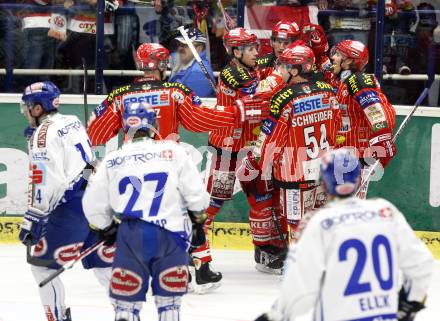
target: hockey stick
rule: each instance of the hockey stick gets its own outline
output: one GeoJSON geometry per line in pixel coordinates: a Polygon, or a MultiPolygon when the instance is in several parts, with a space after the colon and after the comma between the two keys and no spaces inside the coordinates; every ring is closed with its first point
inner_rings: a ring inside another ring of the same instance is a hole
{"type": "Polygon", "coordinates": [[[86,66],[86,62],[84,57],[82,57],[82,63],[84,72],[83,87],[83,98],[84,104],[85,120],[85,124],[83,125],[87,126],[88,120],[88,106],[87,97],[88,79],[88,75],[86,66]]]}
{"type": "MultiPolygon", "coordinates": [[[[407,125],[412,117],[415,113],[417,109],[421,104],[428,94],[432,84],[435,78],[435,60],[433,47],[431,46],[428,50],[428,79],[426,85],[424,89],[416,101],[415,104],[410,112],[405,118],[394,135],[392,139],[393,143],[395,143],[397,139],[401,134],[403,130],[407,125]]],[[[366,185],[369,181],[374,172],[374,171],[380,162],[377,159],[374,164],[369,168],[369,172],[355,193],[356,197],[360,192],[366,185]]]]}
{"type": "Polygon", "coordinates": [[[105,241],[102,240],[97,242],[78,255],[75,259],[68,262],[55,272],[38,284],[40,288],[44,286],[50,282],[61,274],[68,269],[73,268],[74,264],[86,257],[97,249],[104,244],[105,241]]]}
{"type": "Polygon", "coordinates": [[[217,6],[218,6],[222,14],[225,24],[226,31],[228,31],[231,29],[235,28],[236,24],[234,20],[230,17],[224,8],[223,4],[222,4],[221,0],[218,0],[217,2],[217,6]]]}
{"type": "Polygon", "coordinates": [[[43,267],[47,267],[57,262],[53,259],[43,259],[35,257],[32,256],[31,249],[32,246],[30,242],[26,244],[26,257],[27,263],[28,263],[35,266],[43,267]]]}
{"type": "Polygon", "coordinates": [[[201,69],[204,75],[205,76],[214,92],[217,94],[217,89],[214,81],[211,77],[206,67],[203,63],[200,56],[196,50],[190,39],[188,37],[187,33],[184,28],[184,26],[180,26],[178,29],[190,49],[201,69]]]}
{"type": "Polygon", "coordinates": [[[274,208],[272,208],[272,217],[276,226],[279,236],[283,246],[283,248],[287,255],[288,249],[288,244],[286,240],[282,231],[281,225],[279,220],[277,216],[274,208]]]}

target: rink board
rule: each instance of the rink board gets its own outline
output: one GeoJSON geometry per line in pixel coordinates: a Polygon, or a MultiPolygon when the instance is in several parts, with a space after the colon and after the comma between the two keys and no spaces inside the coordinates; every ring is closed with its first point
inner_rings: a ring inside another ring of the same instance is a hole
{"type": "MultiPolygon", "coordinates": [[[[398,154],[390,164],[381,180],[370,184],[369,197],[377,196],[386,198],[396,205],[405,215],[413,228],[419,231],[425,231],[422,238],[439,258],[440,248],[440,233],[428,233],[440,230],[440,108],[421,108],[405,129],[397,142],[398,154]]],[[[23,133],[26,123],[19,111],[18,103],[0,103],[0,215],[10,216],[22,214],[26,208],[27,178],[27,168],[26,145],[23,133]]],[[[238,190],[232,202],[227,202],[217,217],[215,238],[212,244],[217,248],[228,248],[245,249],[251,247],[247,218],[248,208],[246,200],[242,192],[238,190]]],[[[182,140],[195,146],[201,154],[203,160],[199,165],[200,170],[204,171],[207,159],[206,150],[207,135],[190,133],[182,129],[181,134],[182,140]]],[[[18,229],[17,224],[18,218],[0,217],[0,242],[16,240],[13,236],[18,229]]],[[[77,104],[64,104],[61,111],[66,114],[75,114],[84,122],[84,108],[75,97],[77,104]]],[[[400,106],[396,108],[398,116],[397,120],[398,126],[411,108],[400,106]]],[[[102,97],[89,97],[90,111],[102,97]]],[[[9,101],[18,101],[15,97],[8,97],[9,101]]],[[[4,95],[0,95],[0,102],[5,101],[4,95]]]]}

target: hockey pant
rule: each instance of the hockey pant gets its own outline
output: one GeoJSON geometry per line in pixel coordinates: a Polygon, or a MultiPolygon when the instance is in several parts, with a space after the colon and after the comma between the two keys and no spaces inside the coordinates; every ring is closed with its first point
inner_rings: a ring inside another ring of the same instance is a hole
{"type": "MultiPolygon", "coordinates": [[[[82,248],[86,248],[98,241],[98,236],[89,230],[88,223],[84,215],[81,202],[83,191],[79,191],[69,202],[61,204],[50,214],[47,226],[47,234],[37,244],[33,250],[33,256],[43,259],[50,260],[55,260],[54,263],[46,267],[36,266],[32,266],[32,272],[38,284],[58,269],[63,265],[76,257],[82,248]]],[[[66,311],[64,288],[59,276],[45,286],[39,289],[40,293],[40,298],[46,314],[48,321],[55,321],[62,320],[66,311]]],[[[111,264],[113,260],[114,247],[102,247],[82,260],[84,268],[93,270],[100,283],[107,289],[109,288],[110,275],[111,271],[111,264]]]]}
{"type": "Polygon", "coordinates": [[[189,276],[188,267],[188,254],[186,250],[186,242],[178,235],[152,224],[136,219],[123,220],[119,228],[116,243],[116,250],[113,267],[110,289],[110,296],[115,307],[116,320],[138,321],[142,304],[145,300],[150,284],[152,289],[159,316],[159,321],[176,321],[180,320],[179,316],[181,303],[181,296],[187,292],[187,288],[189,276]]]}
{"type": "Polygon", "coordinates": [[[279,187],[280,201],[280,205],[282,216],[286,218],[290,231],[290,237],[292,242],[298,241],[299,233],[299,225],[305,214],[313,210],[324,206],[327,201],[327,196],[323,187],[317,184],[311,183],[299,184],[295,183],[296,186],[287,188],[283,187],[279,187]]]}

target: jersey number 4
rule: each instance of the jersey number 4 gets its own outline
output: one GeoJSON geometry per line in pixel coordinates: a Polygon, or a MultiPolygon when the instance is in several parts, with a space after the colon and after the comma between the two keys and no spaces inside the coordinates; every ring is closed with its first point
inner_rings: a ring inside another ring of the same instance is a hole
{"type": "Polygon", "coordinates": [[[133,210],[141,192],[143,183],[154,182],[156,182],[156,186],[154,194],[152,197],[152,201],[148,215],[149,217],[153,217],[158,215],[164,192],[165,185],[168,177],[168,173],[164,172],[158,172],[156,173],[149,173],[143,176],[143,182],[142,182],[140,178],[136,176],[127,176],[121,179],[119,183],[119,192],[121,195],[126,193],[128,184],[132,186],[132,193],[126,206],[123,211],[123,215],[134,218],[138,218],[143,217],[143,210],[133,210]]]}
{"type": "MultiPolygon", "coordinates": [[[[357,259],[351,276],[344,292],[344,296],[348,296],[371,291],[371,282],[360,282],[361,277],[367,261],[367,248],[361,240],[357,239],[348,239],[342,243],[339,249],[339,261],[342,262],[347,260],[347,254],[351,248],[357,253],[357,259]]],[[[374,273],[382,290],[390,290],[393,286],[393,275],[392,250],[388,239],[384,235],[378,234],[373,240],[371,248],[371,253],[374,273]],[[381,271],[381,265],[379,251],[382,246],[386,254],[388,271],[388,276],[384,278],[381,271]]]]}

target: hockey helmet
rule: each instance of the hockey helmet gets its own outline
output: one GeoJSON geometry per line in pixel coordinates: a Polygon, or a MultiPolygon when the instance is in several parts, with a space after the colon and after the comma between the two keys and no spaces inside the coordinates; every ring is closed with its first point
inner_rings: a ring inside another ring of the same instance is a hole
{"type": "Polygon", "coordinates": [[[138,102],[132,103],[128,102],[124,103],[123,110],[123,118],[124,132],[126,133],[130,132],[143,131],[151,133],[150,137],[154,136],[152,134],[157,132],[158,129],[156,112],[154,110],[149,104],[142,102],[138,102]]]}
{"type": "Polygon", "coordinates": [[[136,52],[136,64],[138,70],[155,70],[166,71],[168,63],[168,59],[170,55],[169,50],[159,44],[155,43],[142,43],[138,48],[136,52]]]}
{"type": "Polygon", "coordinates": [[[312,67],[315,62],[315,57],[312,49],[305,45],[292,45],[285,49],[282,53],[278,58],[277,64],[282,64],[286,65],[289,69],[294,68],[298,68],[301,73],[308,73],[312,71],[312,67]]]}
{"type": "Polygon", "coordinates": [[[334,196],[345,197],[353,195],[360,184],[361,178],[361,166],[357,157],[353,153],[353,152],[347,149],[342,148],[326,153],[322,159],[320,171],[320,179],[324,184],[328,193],[334,196]]]}
{"type": "Polygon", "coordinates": [[[273,41],[276,39],[284,39],[293,41],[301,35],[301,32],[299,26],[294,22],[293,22],[283,20],[279,22],[273,27],[272,31],[271,40],[273,41]]]}
{"type": "Polygon", "coordinates": [[[50,81],[40,82],[34,83],[26,87],[22,96],[22,105],[30,109],[37,104],[40,104],[45,112],[49,112],[57,110],[59,106],[59,101],[60,91],[56,85],[50,81]]]}
{"type": "Polygon", "coordinates": [[[258,47],[259,43],[256,35],[247,30],[243,28],[236,28],[231,30],[225,35],[223,39],[224,41],[224,45],[228,54],[231,55],[233,54],[233,48],[240,48],[248,46],[256,45],[258,47]]]}
{"type": "Polygon", "coordinates": [[[334,55],[337,52],[348,58],[353,59],[353,68],[357,71],[362,71],[368,62],[369,58],[369,53],[367,48],[362,42],[353,40],[343,40],[336,45],[332,50],[330,57],[334,55]]]}

